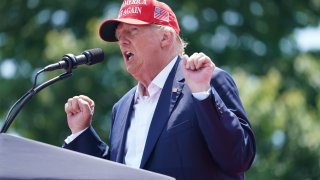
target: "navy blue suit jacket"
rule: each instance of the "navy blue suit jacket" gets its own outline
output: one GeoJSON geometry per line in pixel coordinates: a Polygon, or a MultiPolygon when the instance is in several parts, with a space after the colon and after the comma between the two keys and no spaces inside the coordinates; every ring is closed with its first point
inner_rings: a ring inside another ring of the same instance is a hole
{"type": "MultiPolygon", "coordinates": [[[[231,76],[223,70],[216,68],[212,76],[210,94],[208,98],[200,101],[194,98],[189,88],[185,83],[182,71],[181,66],[178,60],[168,77],[157,104],[148,134],[140,167],[144,169],[164,174],[180,179],[244,179],[244,172],[250,168],[255,155],[255,139],[245,112],[239,97],[237,88],[231,76]]],[[[130,118],[133,110],[134,98],[136,87],[134,87],[121,98],[113,107],[112,122],[110,137],[110,146],[107,158],[113,161],[123,163],[124,161],[124,151],[128,127],[130,126],[130,118]]],[[[99,157],[103,155],[106,145],[98,136],[91,126],[71,143],[64,146],[66,148],[78,151],[99,157]]]]}

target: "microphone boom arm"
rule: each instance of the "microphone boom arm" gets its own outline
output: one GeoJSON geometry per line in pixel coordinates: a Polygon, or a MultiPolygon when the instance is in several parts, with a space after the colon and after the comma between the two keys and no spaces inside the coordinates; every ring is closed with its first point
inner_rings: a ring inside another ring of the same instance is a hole
{"type": "Polygon", "coordinates": [[[71,54],[67,54],[63,56],[62,60],[57,63],[49,65],[42,69],[36,74],[33,87],[26,93],[17,101],[15,103],[10,109],[7,116],[5,121],[1,129],[0,133],[5,133],[17,115],[25,104],[30,101],[31,98],[40,91],[46,87],[55,83],[61,80],[68,78],[72,76],[72,70],[76,68],[79,65],[83,64],[90,65],[98,63],[104,61],[104,54],[101,48],[95,48],[88,50],[84,51],[81,55],[77,56],[71,54]],[[55,70],[57,69],[65,69],[66,71],[65,73],[60,75],[37,86],[37,76],[43,72],[55,70]]]}
{"type": "Polygon", "coordinates": [[[14,104],[11,109],[13,111],[9,111],[8,115],[1,129],[0,133],[6,133],[6,132],[12,123],[14,119],[26,103],[30,101],[31,98],[43,89],[57,82],[70,77],[72,76],[72,72],[70,68],[68,71],[47,81],[43,83],[38,86],[35,86],[31,89],[14,104]]]}

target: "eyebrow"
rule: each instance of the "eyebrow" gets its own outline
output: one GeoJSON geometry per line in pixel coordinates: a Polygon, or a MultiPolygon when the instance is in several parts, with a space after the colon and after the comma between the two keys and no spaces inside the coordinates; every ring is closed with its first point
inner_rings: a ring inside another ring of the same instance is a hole
{"type": "MultiPolygon", "coordinates": [[[[124,28],[123,29],[123,26],[121,31],[127,31],[131,33],[132,31],[137,29],[137,27],[139,31],[141,28],[141,26],[134,25],[130,25],[128,26],[124,28]]],[[[118,26],[116,29],[115,33],[115,36],[118,40],[119,33],[116,33],[120,31],[118,30],[117,29],[118,29],[119,25],[118,26]]]]}

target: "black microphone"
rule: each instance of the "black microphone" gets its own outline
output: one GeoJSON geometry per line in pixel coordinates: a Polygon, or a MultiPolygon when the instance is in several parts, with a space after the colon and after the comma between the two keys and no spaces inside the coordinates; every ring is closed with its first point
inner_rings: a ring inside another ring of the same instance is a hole
{"type": "Polygon", "coordinates": [[[62,59],[57,63],[51,64],[43,68],[43,71],[52,71],[58,69],[64,69],[70,72],[73,69],[77,68],[77,66],[82,64],[91,65],[102,62],[104,59],[104,54],[101,48],[93,48],[95,49],[86,50],[80,55],[76,56],[72,54],[68,54],[64,55],[62,59]]]}

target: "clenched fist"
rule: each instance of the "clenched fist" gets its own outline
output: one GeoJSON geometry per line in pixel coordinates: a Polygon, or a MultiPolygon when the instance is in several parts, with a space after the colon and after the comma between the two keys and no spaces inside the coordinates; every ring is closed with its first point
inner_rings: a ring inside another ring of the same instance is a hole
{"type": "Polygon", "coordinates": [[[73,98],[69,98],[66,104],[65,105],[65,111],[67,115],[67,117],[68,125],[72,133],[76,133],[88,127],[91,123],[93,114],[94,114],[94,101],[92,101],[89,97],[82,95],[78,96],[74,96],[73,98]]]}
{"type": "Polygon", "coordinates": [[[212,62],[210,58],[203,53],[195,53],[189,57],[188,55],[184,55],[182,56],[184,68],[183,67],[183,71],[185,78],[186,82],[193,93],[199,92],[203,92],[209,90],[210,86],[210,82],[213,72],[215,68],[215,64],[212,62]]]}

